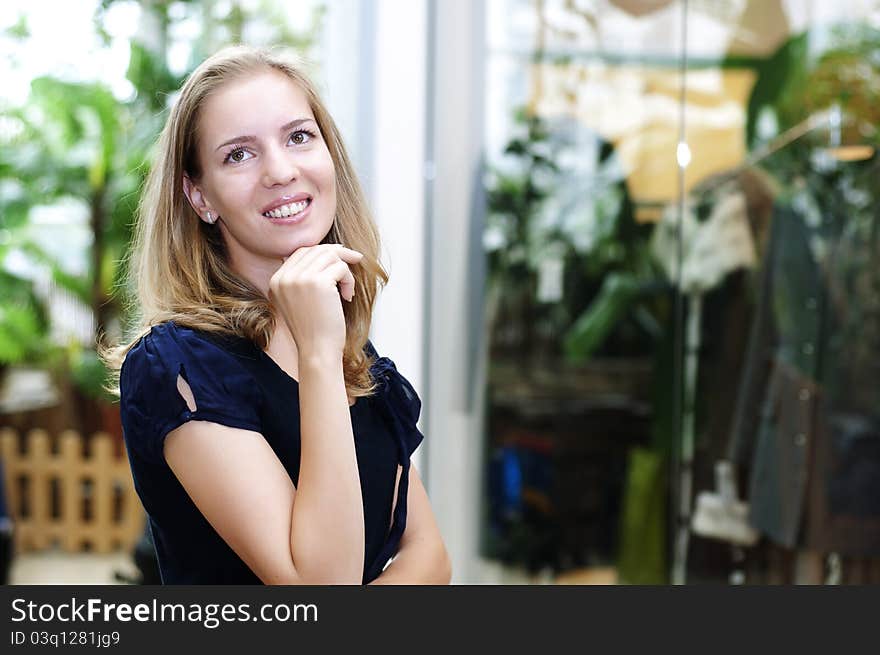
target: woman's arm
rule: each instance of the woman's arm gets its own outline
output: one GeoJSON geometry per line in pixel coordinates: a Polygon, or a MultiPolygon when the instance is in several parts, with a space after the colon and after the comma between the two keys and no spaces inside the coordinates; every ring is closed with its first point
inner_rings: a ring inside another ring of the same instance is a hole
{"type": "Polygon", "coordinates": [[[301,460],[297,498],[292,511],[290,546],[297,569],[317,584],[362,584],[365,553],[365,529],[361,486],[341,357],[336,354],[302,350],[299,354],[299,387],[301,426],[301,460]]]}
{"type": "Polygon", "coordinates": [[[407,497],[407,519],[406,526],[397,555],[381,574],[369,584],[380,585],[412,585],[416,584],[439,585],[449,584],[452,572],[451,563],[434,516],[429,499],[415,467],[411,465],[407,497]]]}
{"type": "MultiPolygon", "coordinates": [[[[309,357],[300,357],[301,442],[302,446],[299,489],[295,488],[287,472],[264,437],[258,433],[204,421],[189,421],[169,433],[164,442],[164,458],[190,497],[218,534],[265,584],[362,584],[364,552],[364,519],[348,405],[341,369],[309,357]]],[[[186,382],[179,378],[178,388],[193,412],[197,402],[186,382]]]]}
{"type": "MultiPolygon", "coordinates": [[[[365,532],[362,495],[342,361],[346,340],[345,318],[340,293],[350,303],[355,283],[349,264],[356,265],[364,255],[335,243],[299,248],[282,262],[269,281],[269,299],[288,331],[295,345],[298,359],[301,455],[297,490],[272,449],[257,432],[227,428],[211,422],[188,422],[169,433],[164,444],[164,457],[200,511],[220,535],[264,582],[288,584],[361,584],[365,551],[365,532]]],[[[199,400],[181,377],[179,391],[196,408],[199,400]]]]}

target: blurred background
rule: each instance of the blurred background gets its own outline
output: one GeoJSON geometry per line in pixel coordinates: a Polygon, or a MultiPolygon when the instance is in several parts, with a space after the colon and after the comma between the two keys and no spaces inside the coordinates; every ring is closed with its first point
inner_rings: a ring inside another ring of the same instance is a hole
{"type": "Polygon", "coordinates": [[[424,400],[420,426],[427,437],[416,458],[453,561],[455,584],[860,584],[880,582],[880,275],[874,265],[880,233],[876,147],[880,88],[880,2],[873,0],[148,0],[6,0],[0,10],[0,475],[0,573],[5,584],[134,584],[159,582],[151,542],[125,459],[118,408],[101,390],[106,375],[95,353],[96,334],[118,341],[128,334],[130,296],[122,281],[134,214],[154,143],[178,87],[200,60],[227,43],[290,45],[305,57],[344,136],[379,224],[390,281],[377,305],[371,337],[380,353],[390,355],[424,400]]]}

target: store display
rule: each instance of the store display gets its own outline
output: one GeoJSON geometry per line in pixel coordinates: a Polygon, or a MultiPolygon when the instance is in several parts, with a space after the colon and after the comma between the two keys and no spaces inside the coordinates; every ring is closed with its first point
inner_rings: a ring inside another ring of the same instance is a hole
{"type": "Polygon", "coordinates": [[[859,583],[871,580],[880,551],[880,370],[874,363],[880,344],[880,275],[874,272],[880,234],[877,149],[880,120],[880,32],[867,20],[828,9],[847,23],[822,22],[785,3],[692,3],[681,12],[670,3],[610,3],[606,11],[559,2],[509,3],[519,10],[518,28],[531,10],[534,47],[521,89],[527,97],[528,133],[514,136],[505,151],[529,164],[491,184],[487,246],[495,275],[490,292],[489,455],[493,463],[490,521],[498,547],[532,520],[529,554],[517,560],[513,546],[505,562],[565,568],[569,552],[603,553],[596,533],[574,548],[562,536],[596,526],[596,515],[562,511],[563,506],[595,501],[601,483],[590,475],[595,458],[622,462],[615,497],[616,572],[619,583],[781,582],[859,583]],[[612,415],[575,410],[610,398],[609,388],[545,383],[555,370],[571,367],[581,372],[639,354],[653,384],[647,393],[617,396],[647,407],[640,430],[602,452],[612,415]],[[702,30],[678,45],[669,37],[645,54],[635,34],[662,33],[685,22],[702,30]],[[580,422],[578,450],[566,452],[564,431],[551,417],[580,422]],[[615,198],[607,171],[614,170],[623,202],[615,198]],[[596,140],[604,142],[605,157],[596,159],[596,140]],[[686,145],[688,161],[674,159],[686,145]]]}

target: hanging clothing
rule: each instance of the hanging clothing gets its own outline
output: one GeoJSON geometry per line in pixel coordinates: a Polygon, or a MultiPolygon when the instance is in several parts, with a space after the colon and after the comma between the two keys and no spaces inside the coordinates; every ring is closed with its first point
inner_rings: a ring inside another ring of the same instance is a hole
{"type": "Polygon", "coordinates": [[[751,471],[748,498],[753,526],[779,545],[852,555],[880,555],[880,273],[876,210],[852,211],[842,202],[827,199],[823,213],[802,205],[795,197],[780,200],[775,207],[744,373],[739,390],[731,438],[734,460],[751,471]]]}

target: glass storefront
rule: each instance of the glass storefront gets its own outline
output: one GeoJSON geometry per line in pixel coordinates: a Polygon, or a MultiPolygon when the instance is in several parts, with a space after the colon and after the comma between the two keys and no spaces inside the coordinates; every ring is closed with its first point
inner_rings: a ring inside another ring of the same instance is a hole
{"type": "Polygon", "coordinates": [[[880,13],[864,2],[731,2],[493,0],[488,3],[486,113],[488,214],[482,239],[487,258],[488,369],[484,462],[486,505],[482,523],[482,555],[509,565],[573,580],[594,570],[612,570],[620,583],[880,582],[880,403],[875,401],[880,279],[873,266],[877,251],[877,95],[880,91],[880,13]]]}

